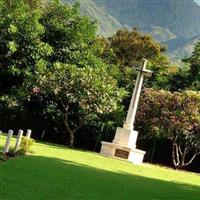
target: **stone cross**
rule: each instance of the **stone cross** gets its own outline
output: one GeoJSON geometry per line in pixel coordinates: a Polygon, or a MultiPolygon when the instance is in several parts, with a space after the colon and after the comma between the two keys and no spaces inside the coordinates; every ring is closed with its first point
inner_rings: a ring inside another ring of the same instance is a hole
{"type": "Polygon", "coordinates": [[[135,118],[138,105],[140,95],[142,87],[142,85],[144,77],[145,74],[152,73],[151,71],[146,69],[147,61],[146,59],[143,59],[143,64],[141,68],[136,70],[140,71],[139,72],[137,76],[137,77],[134,89],[131,100],[129,107],[129,108],[125,123],[124,123],[123,127],[130,130],[133,130],[134,126],[135,118]]]}
{"type": "Polygon", "coordinates": [[[19,130],[18,133],[18,134],[15,146],[14,150],[15,154],[18,150],[21,142],[21,139],[23,135],[23,130],[19,130]]]}
{"type": "Polygon", "coordinates": [[[117,128],[114,139],[112,143],[103,141],[101,142],[102,144],[100,153],[103,155],[110,156],[117,158],[123,159],[136,164],[142,164],[144,156],[146,152],[136,148],[136,144],[138,133],[136,130],[133,130],[133,126],[135,121],[135,118],[142,86],[144,76],[146,73],[150,73],[152,72],[146,69],[147,61],[146,59],[143,59],[143,63],[142,67],[138,70],[139,72],[136,81],[129,108],[126,120],[123,126],[123,127],[124,128],[118,127],[117,128]]]}
{"type": "Polygon", "coordinates": [[[5,145],[3,150],[3,154],[5,154],[9,152],[10,144],[13,133],[13,130],[9,130],[8,133],[5,145]]]}

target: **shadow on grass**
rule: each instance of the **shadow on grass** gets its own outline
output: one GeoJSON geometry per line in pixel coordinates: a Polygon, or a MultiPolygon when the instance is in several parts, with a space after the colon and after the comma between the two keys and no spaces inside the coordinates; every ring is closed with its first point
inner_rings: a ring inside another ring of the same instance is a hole
{"type": "Polygon", "coordinates": [[[125,174],[121,172],[116,173],[114,172],[98,169],[93,167],[55,158],[38,157],[34,156],[29,156],[27,157],[23,157],[17,160],[11,160],[2,165],[0,170],[0,199],[5,200],[23,200],[27,199],[32,200],[51,200],[85,199],[89,200],[92,199],[103,200],[107,199],[120,200],[144,200],[200,200],[200,187],[178,183],[169,182],[165,181],[148,178],[131,174],[125,174]]]}
{"type": "MultiPolygon", "coordinates": [[[[37,140],[37,145],[40,146],[44,146],[56,149],[61,149],[59,150],[67,149],[80,152],[80,151],[83,152],[87,152],[91,153],[91,152],[91,151],[85,149],[71,148],[68,146],[60,144],[57,144],[49,142],[37,140]]],[[[92,153],[96,153],[97,152],[92,152],[92,153]]]]}

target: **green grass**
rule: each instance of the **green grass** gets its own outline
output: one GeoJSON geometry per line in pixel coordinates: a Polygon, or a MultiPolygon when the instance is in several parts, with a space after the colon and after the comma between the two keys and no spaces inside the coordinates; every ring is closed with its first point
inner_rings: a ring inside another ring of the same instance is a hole
{"type": "MultiPolygon", "coordinates": [[[[103,199],[124,200],[128,199],[133,200],[200,200],[200,176],[192,173],[177,171],[149,164],[145,164],[142,166],[137,166],[130,163],[101,156],[98,154],[94,153],[68,149],[64,147],[38,143],[33,148],[34,154],[15,158],[0,163],[0,200],[50,200],[85,199],[103,199]]],[[[1,138],[0,142],[4,143],[1,138]]]]}

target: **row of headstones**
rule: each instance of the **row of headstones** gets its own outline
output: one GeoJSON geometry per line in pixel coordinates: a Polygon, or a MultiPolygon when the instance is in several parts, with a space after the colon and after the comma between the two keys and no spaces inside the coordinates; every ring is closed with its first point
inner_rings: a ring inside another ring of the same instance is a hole
{"type": "MultiPolygon", "coordinates": [[[[7,136],[4,148],[3,149],[3,154],[5,154],[9,152],[11,140],[14,132],[12,131],[14,130],[9,130],[7,136]]],[[[14,149],[14,153],[15,153],[19,150],[20,142],[21,144],[21,139],[23,135],[23,130],[19,130],[18,133],[14,149]]],[[[28,128],[26,135],[26,139],[29,140],[31,135],[31,132],[33,132],[29,129],[28,128]]],[[[0,136],[2,133],[2,131],[0,131],[0,136]]]]}

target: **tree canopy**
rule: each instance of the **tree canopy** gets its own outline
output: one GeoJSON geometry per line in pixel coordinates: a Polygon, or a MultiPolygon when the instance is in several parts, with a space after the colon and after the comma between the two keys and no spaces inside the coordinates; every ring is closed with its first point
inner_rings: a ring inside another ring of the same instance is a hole
{"type": "Polygon", "coordinates": [[[136,64],[140,63],[142,58],[145,58],[149,60],[153,60],[163,52],[167,49],[163,46],[162,46],[151,37],[149,35],[142,33],[135,29],[131,30],[133,31],[125,30],[120,30],[115,34],[111,37],[109,39],[110,45],[116,55],[116,59],[117,61],[120,65],[129,66],[138,65],[136,64]]]}
{"type": "Polygon", "coordinates": [[[172,93],[167,91],[161,90],[145,89],[143,96],[141,105],[138,114],[138,121],[143,120],[144,126],[147,129],[144,131],[150,134],[159,134],[164,137],[170,140],[172,144],[172,157],[173,163],[175,167],[180,168],[184,167],[188,165],[193,161],[196,156],[200,155],[200,96],[198,92],[191,91],[177,92],[172,93]]]}
{"type": "Polygon", "coordinates": [[[50,100],[48,107],[49,106],[54,109],[61,114],[61,118],[63,119],[65,128],[66,135],[70,134],[70,142],[69,144],[72,148],[74,144],[74,134],[86,123],[95,119],[100,115],[104,115],[112,112],[118,109],[119,104],[123,97],[125,93],[124,89],[119,89],[116,80],[112,76],[108,74],[108,71],[104,65],[104,67],[100,66],[98,68],[86,67],[79,68],[75,65],[71,65],[59,63],[55,63],[53,68],[46,70],[35,78],[34,87],[35,85],[34,92],[37,95],[43,95],[50,100]]]}
{"type": "Polygon", "coordinates": [[[36,0],[0,0],[0,107],[1,127],[12,128],[11,122],[15,122],[15,129],[25,125],[36,130],[42,138],[46,134],[47,139],[51,138],[49,132],[65,144],[73,145],[81,142],[79,135],[87,141],[92,141],[97,149],[101,138],[111,140],[117,126],[121,126],[130,101],[136,75],[134,68],[140,64],[142,58],[148,59],[148,68],[154,72],[152,76],[145,79],[144,86],[153,89],[146,89],[140,103],[140,107],[137,118],[138,128],[141,132],[140,136],[146,141],[144,136],[152,136],[159,135],[166,143],[171,140],[173,164],[180,168],[190,164],[199,153],[199,129],[200,125],[199,116],[199,93],[184,90],[199,90],[200,57],[200,42],[198,42],[191,57],[185,59],[185,67],[179,69],[165,54],[166,48],[161,45],[150,36],[136,29],[128,30],[119,30],[112,36],[108,38],[99,37],[96,33],[97,27],[96,23],[80,13],[79,4],[69,5],[57,0],[50,1],[36,0]]]}
{"type": "Polygon", "coordinates": [[[100,56],[97,50],[99,44],[95,44],[96,36],[96,23],[92,21],[87,17],[80,15],[79,7],[78,3],[71,6],[64,4],[59,1],[51,1],[42,6],[41,1],[36,1],[34,5],[32,1],[2,1],[3,8],[1,14],[3,20],[0,23],[1,30],[0,46],[3,50],[0,56],[1,70],[1,89],[2,95],[9,95],[18,100],[17,103],[24,109],[28,102],[40,99],[40,104],[44,105],[46,111],[53,113],[55,121],[62,120],[61,124],[65,127],[66,138],[70,135],[70,147],[74,144],[74,133],[87,122],[92,119],[97,118],[99,114],[105,115],[118,109],[119,103],[125,94],[124,90],[119,88],[115,76],[118,72],[113,65],[107,65],[100,56]],[[111,71],[115,68],[116,73],[111,71]]]}

